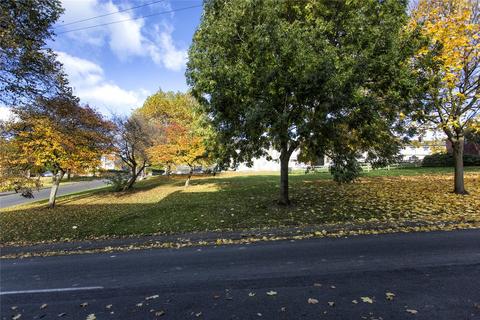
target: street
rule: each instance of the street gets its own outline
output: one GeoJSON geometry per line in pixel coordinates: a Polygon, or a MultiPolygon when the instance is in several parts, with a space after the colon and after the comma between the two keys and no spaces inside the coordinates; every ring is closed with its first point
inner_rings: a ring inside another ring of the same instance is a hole
{"type": "MultiPolygon", "coordinates": [[[[22,204],[26,204],[32,202],[41,200],[45,200],[49,198],[50,188],[45,188],[33,191],[34,198],[26,198],[21,196],[20,193],[13,193],[11,192],[0,194],[0,209],[8,207],[22,204]]],[[[106,182],[103,180],[94,180],[90,181],[82,181],[66,184],[61,184],[58,191],[57,196],[60,196],[79,192],[97,188],[105,186],[106,182]]]]}
{"type": "Polygon", "coordinates": [[[21,319],[480,319],[480,229],[465,231],[398,234],[255,243],[248,245],[235,245],[130,251],[125,253],[108,253],[1,260],[1,319],[10,319],[21,314],[21,319]]]}

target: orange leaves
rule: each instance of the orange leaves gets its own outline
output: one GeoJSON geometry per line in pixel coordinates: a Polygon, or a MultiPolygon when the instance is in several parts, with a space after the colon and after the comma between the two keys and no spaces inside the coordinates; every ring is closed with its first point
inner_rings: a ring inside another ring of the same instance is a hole
{"type": "Polygon", "coordinates": [[[22,166],[26,169],[38,168],[43,169],[47,167],[57,170],[61,169],[65,171],[69,169],[77,172],[96,167],[99,163],[100,157],[109,144],[109,132],[112,128],[112,124],[104,119],[96,112],[88,106],[80,106],[77,101],[59,98],[49,99],[40,99],[35,106],[18,112],[16,120],[7,124],[7,130],[11,138],[6,141],[7,147],[16,151],[7,153],[5,157],[1,157],[1,166],[22,166]]]}
{"type": "Polygon", "coordinates": [[[202,137],[186,127],[177,123],[173,123],[165,128],[163,143],[156,145],[149,149],[149,154],[152,161],[156,163],[165,164],[178,164],[176,165],[185,164],[192,165],[200,159],[205,154],[205,148],[203,145],[203,141],[202,137]]]}

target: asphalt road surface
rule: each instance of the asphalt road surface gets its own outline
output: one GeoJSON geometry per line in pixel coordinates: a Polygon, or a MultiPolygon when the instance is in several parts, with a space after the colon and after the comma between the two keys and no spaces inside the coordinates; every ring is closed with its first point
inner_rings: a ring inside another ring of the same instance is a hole
{"type": "Polygon", "coordinates": [[[10,319],[21,314],[21,319],[437,319],[480,319],[480,230],[464,231],[363,236],[335,239],[318,239],[259,243],[255,244],[132,251],[124,253],[94,254],[1,260],[1,319],[10,319]],[[394,294],[388,301],[386,293],[394,294]]]}
{"type": "MultiPolygon", "coordinates": [[[[48,199],[50,192],[50,188],[44,188],[37,191],[38,190],[33,191],[34,198],[31,199],[23,197],[18,193],[12,193],[12,192],[0,194],[0,209],[12,206],[29,203],[31,202],[48,199]]],[[[83,181],[75,182],[67,184],[61,184],[58,191],[57,196],[65,195],[102,187],[106,185],[106,182],[103,180],[94,180],[90,181],[83,181]]]]}

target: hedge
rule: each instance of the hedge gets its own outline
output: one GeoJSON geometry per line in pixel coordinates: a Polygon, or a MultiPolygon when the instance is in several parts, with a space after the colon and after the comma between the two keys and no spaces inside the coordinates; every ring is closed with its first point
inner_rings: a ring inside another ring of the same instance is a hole
{"type": "MultiPolygon", "coordinates": [[[[453,155],[449,153],[447,154],[438,154],[434,154],[425,156],[425,157],[422,161],[422,166],[427,167],[454,167],[454,160],[453,155]]],[[[480,155],[464,155],[464,166],[480,166],[480,155]]]]}

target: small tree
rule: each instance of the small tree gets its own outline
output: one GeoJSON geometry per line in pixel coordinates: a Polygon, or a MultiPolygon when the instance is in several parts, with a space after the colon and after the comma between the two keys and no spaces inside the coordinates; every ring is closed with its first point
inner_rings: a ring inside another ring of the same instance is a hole
{"type": "Polygon", "coordinates": [[[478,0],[420,0],[413,12],[411,24],[412,28],[419,28],[421,33],[426,39],[426,44],[418,51],[413,67],[417,72],[419,78],[428,79],[427,84],[416,101],[420,108],[417,116],[420,121],[427,121],[434,125],[434,129],[438,129],[443,131],[452,145],[455,169],[454,180],[454,193],[459,194],[467,194],[464,184],[464,173],[463,158],[465,138],[465,131],[480,112],[480,8],[478,0]]]}
{"type": "Polygon", "coordinates": [[[115,117],[114,121],[116,128],[114,142],[114,150],[117,155],[129,169],[130,176],[123,188],[124,191],[131,189],[149,162],[147,151],[153,144],[155,133],[155,127],[139,114],[135,113],[128,117],[115,117]]]}
{"type": "Polygon", "coordinates": [[[12,109],[15,115],[14,119],[6,125],[4,141],[8,147],[17,152],[4,154],[1,160],[1,167],[6,167],[18,172],[42,168],[50,168],[54,174],[53,182],[49,199],[49,207],[54,208],[60,183],[67,170],[80,172],[96,168],[100,162],[100,157],[106,150],[110,144],[110,133],[113,128],[110,122],[104,120],[100,114],[88,106],[80,106],[77,98],[67,96],[48,99],[40,98],[33,104],[20,108],[12,109]]]}
{"type": "Polygon", "coordinates": [[[190,169],[185,185],[187,187],[193,174],[194,166],[208,163],[208,159],[206,149],[206,140],[210,138],[212,133],[209,125],[204,122],[204,116],[200,111],[197,101],[188,93],[181,93],[165,92],[159,91],[147,99],[139,112],[160,125],[162,129],[153,146],[148,151],[151,161],[156,164],[163,165],[167,167],[178,165],[187,165],[190,169]]]}

